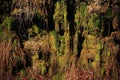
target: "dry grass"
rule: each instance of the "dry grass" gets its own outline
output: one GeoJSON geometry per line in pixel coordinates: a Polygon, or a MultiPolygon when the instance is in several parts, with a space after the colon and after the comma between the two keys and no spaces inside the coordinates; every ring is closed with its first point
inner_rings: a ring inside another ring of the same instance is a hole
{"type": "Polygon", "coordinates": [[[39,51],[43,53],[46,53],[51,52],[48,42],[48,38],[46,36],[42,36],[38,35],[38,36],[31,38],[27,41],[24,42],[24,49],[26,50],[30,50],[34,52],[35,54],[35,52],[39,52],[39,51]]]}
{"type": "MultiPolygon", "coordinates": [[[[76,59],[75,61],[76,58],[74,57],[76,56],[72,57],[70,66],[66,71],[66,75],[65,73],[66,79],[67,80],[94,80],[94,73],[95,72],[91,71],[80,70],[80,67],[79,69],[75,63],[76,59]]],[[[95,80],[96,80],[96,79],[95,78],[95,80]]]]}
{"type": "Polygon", "coordinates": [[[45,0],[13,0],[12,3],[11,15],[15,18],[17,25],[16,23],[15,29],[17,30],[17,34],[21,37],[19,38],[23,38],[27,39],[27,30],[26,29],[31,26],[31,25],[33,22],[33,18],[38,15],[40,15],[40,18],[42,15],[42,19],[44,19],[46,24],[48,24],[48,22],[46,18],[47,14],[47,8],[46,10],[45,0]]]}
{"type": "Polygon", "coordinates": [[[14,0],[12,5],[13,5],[12,9],[12,13],[11,14],[17,17],[20,21],[22,24],[22,21],[27,22],[31,22],[35,14],[36,13],[40,13],[40,14],[45,16],[47,13],[47,11],[45,5],[45,0],[14,0]]]}
{"type": "Polygon", "coordinates": [[[8,37],[9,36],[4,34],[4,36],[5,38],[1,41],[0,46],[0,80],[11,80],[13,76],[13,72],[16,70],[12,70],[20,67],[19,66],[21,65],[25,65],[24,53],[23,53],[22,49],[21,49],[19,44],[15,46],[12,44],[12,40],[8,37]]]}

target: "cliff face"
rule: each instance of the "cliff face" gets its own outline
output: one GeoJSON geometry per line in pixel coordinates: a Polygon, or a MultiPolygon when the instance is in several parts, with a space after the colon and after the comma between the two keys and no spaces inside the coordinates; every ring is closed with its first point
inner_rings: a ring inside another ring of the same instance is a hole
{"type": "MultiPolygon", "coordinates": [[[[21,0],[17,1],[17,0],[7,1],[6,4],[10,4],[11,10],[8,9],[8,6],[5,5],[4,8],[7,8],[9,11],[5,13],[1,13],[1,18],[0,31],[1,29],[0,36],[0,55],[1,59],[0,64],[0,79],[4,79],[9,80],[13,79],[18,80],[24,79],[49,80],[107,80],[119,80],[120,70],[119,71],[120,65],[120,25],[120,11],[119,13],[120,5],[120,1],[118,0],[110,1],[112,0],[21,0]],[[7,76],[7,78],[4,77],[7,76]]],[[[1,1],[0,4],[4,1],[1,1]]]]}

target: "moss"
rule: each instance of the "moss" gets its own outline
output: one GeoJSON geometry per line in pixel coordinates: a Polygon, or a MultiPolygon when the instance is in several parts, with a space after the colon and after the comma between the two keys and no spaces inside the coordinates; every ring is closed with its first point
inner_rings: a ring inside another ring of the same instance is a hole
{"type": "Polygon", "coordinates": [[[58,73],[52,77],[52,80],[65,80],[63,72],[62,74],[60,73],[58,73]]]}
{"type": "Polygon", "coordinates": [[[13,17],[6,17],[0,25],[0,40],[4,39],[4,38],[8,39],[12,39],[12,37],[13,37],[11,32],[10,31],[12,30],[14,19],[13,17]]]}
{"type": "Polygon", "coordinates": [[[57,1],[55,7],[55,12],[53,16],[54,21],[61,22],[61,23],[66,19],[66,15],[67,15],[65,3],[62,3],[62,1],[57,1]]]}
{"type": "Polygon", "coordinates": [[[104,49],[103,44],[104,46],[103,41],[101,41],[98,37],[97,42],[97,49],[98,51],[103,49],[103,47],[104,49]]]}
{"type": "Polygon", "coordinates": [[[109,8],[106,13],[107,14],[105,14],[108,19],[111,19],[113,17],[114,13],[112,12],[112,8],[109,8]]]}
{"type": "Polygon", "coordinates": [[[100,70],[100,74],[102,78],[103,78],[103,77],[105,73],[105,67],[102,67],[100,70]]]}
{"type": "Polygon", "coordinates": [[[47,71],[46,67],[46,63],[43,61],[41,61],[39,68],[41,70],[41,74],[44,75],[47,71]]]}
{"type": "Polygon", "coordinates": [[[111,54],[110,50],[109,52],[108,50],[107,55],[110,56],[111,54]]]}
{"type": "Polygon", "coordinates": [[[61,55],[60,56],[64,55],[65,51],[65,47],[66,43],[65,45],[65,40],[64,36],[59,36],[60,45],[59,46],[59,55],[57,56],[61,55]]]}
{"type": "Polygon", "coordinates": [[[58,49],[57,36],[56,31],[53,31],[49,33],[49,40],[51,48],[55,51],[59,50],[58,49]]]}
{"type": "Polygon", "coordinates": [[[32,63],[33,69],[36,73],[40,74],[41,72],[41,75],[45,75],[46,71],[47,73],[46,65],[47,63],[43,60],[39,60],[39,55],[37,53],[33,53],[35,54],[32,56],[32,63]]]}
{"type": "Polygon", "coordinates": [[[81,5],[80,10],[80,11],[82,15],[80,16],[85,17],[86,13],[87,4],[85,2],[81,2],[80,5],[81,5]]]}
{"type": "Polygon", "coordinates": [[[93,20],[95,21],[93,21],[95,26],[99,27],[100,23],[100,17],[98,16],[93,20]]]}
{"type": "MultiPolygon", "coordinates": [[[[75,17],[75,21],[77,29],[79,29],[79,27],[82,26],[80,25],[84,23],[85,24],[86,12],[86,10],[87,4],[85,2],[81,2],[80,5],[77,5],[76,10],[75,17]]],[[[84,25],[84,27],[85,26],[87,25],[84,25]]]]}
{"type": "Polygon", "coordinates": [[[96,62],[92,62],[92,66],[95,70],[96,66],[96,62]]]}
{"type": "Polygon", "coordinates": [[[65,4],[65,1],[57,1],[55,5],[55,12],[53,16],[53,20],[55,21],[55,30],[59,32],[60,30],[61,29],[66,30],[67,24],[67,8],[65,4]]]}
{"type": "Polygon", "coordinates": [[[100,53],[97,53],[95,56],[95,61],[100,62],[100,53]]]}
{"type": "Polygon", "coordinates": [[[14,15],[18,14],[18,13],[22,12],[22,9],[20,9],[14,8],[14,9],[11,14],[14,15]]]}
{"type": "Polygon", "coordinates": [[[40,32],[39,27],[38,26],[34,24],[32,27],[33,32],[37,34],[40,32]]]}
{"type": "Polygon", "coordinates": [[[97,44],[97,50],[100,50],[102,48],[101,45],[102,44],[97,44]]]}
{"type": "Polygon", "coordinates": [[[91,35],[87,35],[86,39],[85,40],[86,43],[83,45],[86,45],[88,49],[95,49],[96,47],[96,42],[95,44],[96,40],[96,36],[91,35]],[[94,45],[94,46],[93,47],[93,45],[94,45]]]}
{"type": "Polygon", "coordinates": [[[98,15],[94,13],[95,14],[91,14],[90,17],[88,21],[88,26],[90,27],[94,27],[92,28],[97,27],[98,27],[100,23],[100,19],[99,15],[98,15]]]}
{"type": "Polygon", "coordinates": [[[11,30],[12,26],[13,26],[14,18],[10,17],[6,17],[3,22],[2,21],[1,27],[6,28],[9,30],[11,30]]]}

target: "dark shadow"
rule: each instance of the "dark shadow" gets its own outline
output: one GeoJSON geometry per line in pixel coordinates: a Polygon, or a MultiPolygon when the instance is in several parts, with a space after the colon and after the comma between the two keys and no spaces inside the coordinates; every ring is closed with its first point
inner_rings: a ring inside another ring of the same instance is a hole
{"type": "Polygon", "coordinates": [[[75,28],[74,30],[75,25],[74,21],[75,15],[75,6],[76,8],[75,4],[75,0],[66,0],[67,8],[67,14],[68,12],[67,19],[69,23],[70,21],[69,25],[70,29],[70,37],[71,35],[70,44],[70,48],[72,52],[73,50],[73,37],[75,33],[75,28]]]}
{"type": "Polygon", "coordinates": [[[82,36],[83,28],[82,26],[80,30],[81,30],[81,34],[80,32],[78,36],[78,41],[79,41],[77,45],[78,52],[77,57],[80,57],[81,50],[83,49],[82,45],[84,40],[86,39],[82,36]]]}

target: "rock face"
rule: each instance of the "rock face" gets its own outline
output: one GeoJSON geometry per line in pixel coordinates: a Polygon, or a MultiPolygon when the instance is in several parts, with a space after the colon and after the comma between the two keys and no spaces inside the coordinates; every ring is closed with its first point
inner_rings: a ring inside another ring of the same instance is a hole
{"type": "MultiPolygon", "coordinates": [[[[0,35],[0,40],[3,41],[7,39],[11,42],[10,46],[15,46],[8,52],[12,53],[15,52],[14,54],[18,52],[19,56],[15,55],[15,59],[13,55],[9,60],[13,60],[11,59],[14,58],[14,61],[17,60],[15,64],[13,64],[18,66],[10,66],[10,72],[6,73],[7,74],[17,75],[14,79],[24,79],[49,80],[119,80],[120,78],[120,50],[120,12],[119,13],[120,5],[120,1],[118,0],[110,1],[112,0],[21,0],[17,1],[13,1],[13,7],[10,16],[6,18],[0,25],[1,30],[0,35]],[[6,34],[12,35],[10,39],[2,37],[4,32],[11,32],[6,34]],[[25,54],[22,57],[21,54],[25,54]],[[23,61],[25,64],[21,64],[23,61]]],[[[4,75],[4,68],[1,66],[0,72],[1,70],[0,79],[3,79],[2,75],[4,75]]],[[[1,55],[3,56],[4,52],[1,47],[1,55]]],[[[0,63],[4,63],[6,59],[0,61],[0,63]]],[[[2,48],[2,41],[0,44],[2,48]]],[[[9,71],[9,70],[6,66],[5,68],[9,71]]],[[[9,77],[11,75],[6,75],[9,77]]],[[[3,47],[7,48],[6,46],[3,47]]]]}

